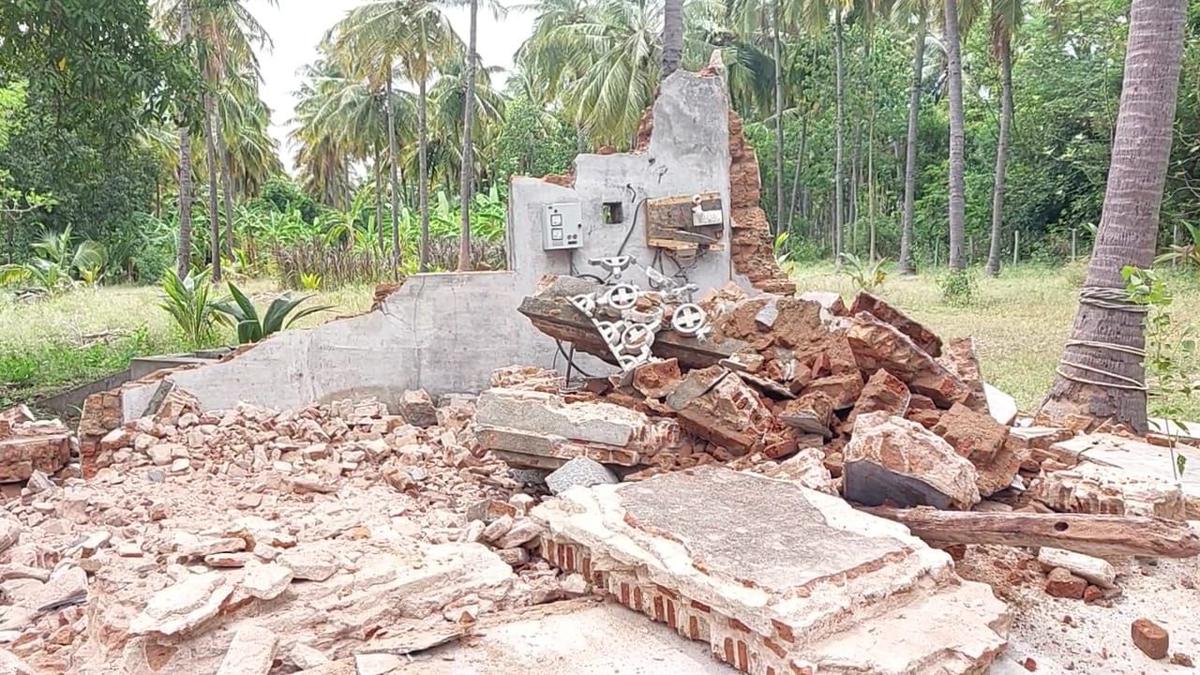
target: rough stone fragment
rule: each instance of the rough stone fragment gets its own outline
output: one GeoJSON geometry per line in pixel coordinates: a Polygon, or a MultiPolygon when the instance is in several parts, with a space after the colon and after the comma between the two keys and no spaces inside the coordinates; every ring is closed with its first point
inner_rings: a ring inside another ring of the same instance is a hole
{"type": "Polygon", "coordinates": [[[653,361],[636,368],[633,373],[632,387],[648,398],[662,398],[668,395],[681,380],[682,376],[677,359],[669,359],[665,360],[653,361]]]}
{"type": "Polygon", "coordinates": [[[542,541],[542,555],[564,571],[593,577],[595,590],[677,631],[680,635],[709,643],[716,657],[743,672],[983,673],[1004,644],[1006,608],[986,585],[958,580],[948,556],[930,549],[898,525],[856,511],[841,499],[808,490],[789,482],[713,466],[656,476],[645,481],[574,491],[534,508],[533,515],[546,523],[549,533],[542,541]],[[731,523],[737,525],[739,537],[726,536],[731,523]]]}
{"type": "Polygon", "coordinates": [[[954,403],[967,400],[972,390],[957,377],[899,330],[867,313],[861,312],[854,316],[845,334],[860,368],[869,372],[884,368],[908,385],[916,393],[930,397],[939,407],[947,408],[954,403]]]}
{"type": "Polygon", "coordinates": [[[468,520],[476,520],[489,524],[503,516],[515,517],[519,514],[517,507],[510,503],[494,499],[487,499],[477,502],[467,509],[466,516],[468,520]]]}
{"type": "Polygon", "coordinates": [[[1165,658],[1168,654],[1170,645],[1169,634],[1165,629],[1147,618],[1139,618],[1131,624],[1131,636],[1134,643],[1141,651],[1151,658],[1157,660],[1165,658]]]}
{"type": "Polygon", "coordinates": [[[7,649],[0,649],[0,673],[7,675],[37,675],[37,672],[24,661],[7,649]]]}
{"type": "Polygon", "coordinates": [[[398,406],[400,415],[404,418],[407,423],[419,428],[427,428],[437,425],[437,412],[431,397],[427,392],[422,389],[405,391],[402,395],[398,406]]]}
{"type": "Polygon", "coordinates": [[[14,545],[19,541],[22,530],[21,524],[14,520],[7,518],[0,518],[0,553],[14,545]]]}
{"type": "Polygon", "coordinates": [[[597,462],[585,457],[578,457],[571,460],[557,470],[546,476],[545,481],[551,493],[556,495],[576,486],[590,487],[594,485],[615,483],[619,482],[616,476],[608,469],[597,462]]]}
{"type": "Polygon", "coordinates": [[[246,566],[241,585],[253,597],[265,600],[269,600],[278,596],[287,589],[293,578],[293,573],[291,569],[278,563],[260,564],[253,563],[246,566]]]}
{"type": "Polygon", "coordinates": [[[190,631],[219,612],[222,604],[233,591],[233,587],[227,584],[219,573],[189,575],[179,582],[156,593],[139,615],[132,620],[129,627],[131,635],[155,633],[169,636],[190,631]]]}
{"type": "Polygon", "coordinates": [[[1038,557],[1039,564],[1045,569],[1063,568],[1067,570],[1076,576],[1080,577],[1097,586],[1107,589],[1115,588],[1116,571],[1114,566],[1106,560],[1066,550],[1042,547],[1039,552],[1038,557]]]}
{"type": "Polygon", "coordinates": [[[1045,588],[1047,594],[1056,597],[1070,599],[1082,599],[1088,585],[1086,580],[1072,574],[1069,570],[1062,568],[1054,568],[1049,572],[1045,588]]]}
{"type": "Polygon", "coordinates": [[[908,411],[912,395],[906,384],[883,369],[879,369],[867,381],[847,420],[852,423],[859,415],[874,412],[886,412],[890,415],[904,417],[908,411]]]}
{"type": "Polygon", "coordinates": [[[504,515],[494,520],[485,527],[480,534],[480,539],[489,542],[496,542],[507,533],[512,527],[514,520],[512,516],[504,515]]]}
{"type": "Polygon", "coordinates": [[[911,339],[915,345],[932,357],[941,356],[942,341],[937,335],[877,296],[865,291],[860,291],[853,300],[847,314],[853,316],[863,312],[869,313],[882,322],[889,324],[911,339]]]}
{"type": "Polygon", "coordinates": [[[984,383],[975,349],[973,337],[962,337],[950,340],[945,349],[940,361],[949,371],[953,373],[969,388],[971,393],[963,403],[973,410],[981,412],[988,412],[988,403],[984,383]]]}
{"type": "Polygon", "coordinates": [[[275,632],[263,627],[251,624],[241,626],[236,632],[216,675],[266,675],[271,669],[279,639],[275,632]]]}
{"type": "Polygon", "coordinates": [[[852,407],[863,391],[863,383],[862,376],[858,371],[854,370],[829,375],[813,380],[804,387],[803,391],[804,395],[823,394],[831,399],[834,410],[843,410],[852,407]]]}
{"type": "Polygon", "coordinates": [[[978,412],[961,403],[956,403],[946,412],[942,414],[932,431],[941,436],[952,445],[959,454],[971,461],[978,471],[978,484],[981,495],[987,496],[1009,486],[1020,468],[1021,458],[1006,445],[1008,428],[1001,425],[986,413],[978,412]]]}
{"type": "Polygon", "coordinates": [[[893,504],[902,507],[926,505],[942,509],[952,508],[967,509],[980,501],[975,467],[953,449],[946,441],[913,422],[883,413],[870,413],[860,416],[855,422],[851,439],[844,451],[844,493],[847,499],[867,505],[893,504]]]}
{"type": "Polygon", "coordinates": [[[293,664],[302,670],[316,668],[332,661],[322,651],[302,642],[297,642],[289,652],[289,656],[293,664]]]}
{"type": "Polygon", "coordinates": [[[1015,398],[1008,394],[989,384],[983,384],[988,411],[998,423],[1008,426],[1013,424],[1019,412],[1018,406],[1015,398]]]}
{"type": "Polygon", "coordinates": [[[788,402],[778,416],[781,423],[809,434],[818,434],[826,438],[832,435],[830,428],[834,410],[834,402],[826,393],[818,391],[806,394],[797,399],[788,402]]]}
{"type": "Polygon", "coordinates": [[[540,525],[535,521],[528,518],[521,518],[514,522],[513,527],[496,541],[497,548],[506,549],[522,546],[539,537],[543,531],[540,525]]]}
{"type": "Polygon", "coordinates": [[[292,570],[293,579],[320,582],[327,580],[337,572],[339,566],[333,555],[325,551],[300,548],[284,552],[279,559],[279,563],[292,570]]]}
{"type": "Polygon", "coordinates": [[[730,371],[719,365],[704,369],[690,371],[684,380],[667,399],[667,403],[677,414],[684,428],[717,445],[742,453],[760,446],[764,438],[774,428],[774,417],[758,396],[756,392],[730,371]]]}

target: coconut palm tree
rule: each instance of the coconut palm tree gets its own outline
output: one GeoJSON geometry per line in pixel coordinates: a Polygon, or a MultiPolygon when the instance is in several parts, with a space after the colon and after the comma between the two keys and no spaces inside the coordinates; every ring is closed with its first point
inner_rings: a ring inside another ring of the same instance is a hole
{"type": "Polygon", "coordinates": [[[899,15],[910,22],[914,16],[917,24],[913,52],[913,71],[909,94],[909,103],[906,142],[901,240],[898,265],[901,272],[907,274],[915,273],[911,253],[915,204],[919,115],[928,19],[930,8],[925,0],[914,0],[904,5],[905,11],[899,15]]]}
{"type": "MultiPolygon", "coordinates": [[[[349,12],[331,31],[333,49],[350,74],[368,78],[374,85],[383,84],[386,91],[385,101],[393,101],[394,79],[397,73],[418,88],[418,193],[421,228],[420,271],[427,271],[429,238],[428,183],[429,173],[427,159],[429,138],[427,120],[428,86],[439,67],[453,60],[462,51],[461,43],[444,14],[433,4],[419,0],[370,0],[349,12]]],[[[389,157],[392,167],[393,231],[396,239],[398,230],[398,206],[397,145],[394,135],[396,112],[389,105],[389,157]]],[[[398,250],[393,252],[395,269],[399,264],[398,250]]]]}
{"type": "Polygon", "coordinates": [[[1144,316],[1126,299],[1122,271],[1126,266],[1149,267],[1154,259],[1162,198],[1172,141],[1187,12],[1187,0],[1132,0],[1123,84],[1101,219],[1071,337],[1064,350],[1055,379],[1040,412],[1053,420],[1075,415],[1127,424],[1139,432],[1147,429],[1144,316]]]}
{"type": "Polygon", "coordinates": [[[662,52],[661,75],[664,79],[678,69],[682,61],[684,32],[683,0],[664,0],[664,13],[662,37],[662,52]]]}
{"type": "Polygon", "coordinates": [[[944,0],[944,33],[947,57],[947,84],[949,91],[949,207],[948,211],[949,233],[949,265],[952,270],[959,271],[966,269],[966,260],[964,247],[965,235],[965,122],[963,104],[959,1],[955,0],[944,0]]]}
{"type": "MultiPolygon", "coordinates": [[[[191,217],[192,197],[192,170],[190,126],[186,121],[179,126],[179,160],[178,173],[180,220],[177,250],[177,276],[182,279],[187,277],[191,268],[190,262],[192,238],[192,221],[191,217]]],[[[189,48],[192,37],[192,24],[190,4],[189,0],[181,0],[180,5],[178,33],[180,42],[189,48]]]]}
{"type": "Polygon", "coordinates": [[[1012,65],[1012,37],[1023,16],[1022,0],[992,0],[992,52],[999,65],[1001,80],[1001,102],[992,207],[991,237],[986,272],[994,277],[999,274],[1001,261],[1001,233],[1003,222],[1003,208],[1008,154],[1013,116],[1012,65]]]}

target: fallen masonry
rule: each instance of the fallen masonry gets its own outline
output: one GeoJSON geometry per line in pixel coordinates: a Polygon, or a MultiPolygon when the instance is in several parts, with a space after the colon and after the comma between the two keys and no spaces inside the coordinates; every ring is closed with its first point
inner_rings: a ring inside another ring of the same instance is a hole
{"type": "Polygon", "coordinates": [[[856,512],[843,501],[788,482],[706,466],[633,483],[569,492],[534,509],[533,515],[549,529],[540,553],[565,570],[583,574],[596,588],[626,606],[672,628],[684,637],[709,643],[716,657],[744,672],[760,674],[802,672],[980,672],[990,664],[1006,642],[1007,610],[986,585],[959,580],[948,555],[930,548],[897,524],[856,512]],[[740,536],[725,536],[734,522],[740,536]]]}

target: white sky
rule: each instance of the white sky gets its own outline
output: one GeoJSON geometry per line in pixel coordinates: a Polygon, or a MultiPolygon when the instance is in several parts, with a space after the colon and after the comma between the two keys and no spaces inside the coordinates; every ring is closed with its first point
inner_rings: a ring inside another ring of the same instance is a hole
{"type": "MultiPolygon", "coordinates": [[[[288,146],[287,136],[295,105],[293,94],[300,86],[299,69],[317,58],[317,46],[327,30],[363,0],[278,0],[278,7],[272,7],[270,0],[248,0],[247,6],[272,37],[274,50],[259,54],[264,82],[262,86],[263,99],[272,110],[272,136],[280,143],[280,154],[285,167],[292,168],[293,148],[288,146]]],[[[511,69],[515,52],[532,30],[533,14],[510,11],[504,19],[496,20],[481,1],[478,17],[478,49],[484,64],[511,69]]],[[[455,29],[465,41],[468,34],[469,14],[466,6],[442,6],[455,29]]],[[[496,84],[504,79],[500,75],[496,84]]]]}

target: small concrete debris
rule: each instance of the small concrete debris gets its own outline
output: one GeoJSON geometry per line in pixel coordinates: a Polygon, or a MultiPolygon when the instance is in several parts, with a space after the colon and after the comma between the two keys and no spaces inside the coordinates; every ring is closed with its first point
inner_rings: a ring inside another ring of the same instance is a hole
{"type": "MultiPolygon", "coordinates": [[[[69,429],[58,420],[37,421],[25,405],[0,411],[0,483],[28,482],[37,472],[43,476],[54,474],[64,468],[70,460],[72,435],[69,429]]],[[[39,487],[35,486],[34,490],[44,489],[44,483],[39,487]]]]}
{"type": "Polygon", "coordinates": [[[1045,589],[1048,594],[1054,597],[1070,599],[1083,599],[1088,585],[1086,580],[1076,576],[1068,569],[1059,567],[1051,570],[1048,575],[1045,589]]]}
{"type": "Polygon", "coordinates": [[[1066,550],[1042,547],[1038,554],[1038,563],[1046,570],[1061,568],[1103,589],[1111,589],[1116,588],[1116,569],[1112,564],[1105,560],[1066,550]]]}
{"type": "Polygon", "coordinates": [[[615,484],[619,482],[616,476],[603,465],[586,457],[576,457],[548,475],[545,480],[551,494],[558,495],[573,487],[579,486],[586,487],[605,484],[615,484]]]}

